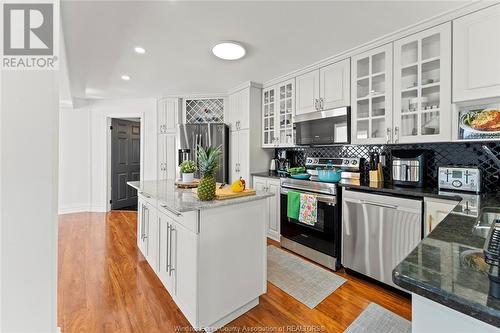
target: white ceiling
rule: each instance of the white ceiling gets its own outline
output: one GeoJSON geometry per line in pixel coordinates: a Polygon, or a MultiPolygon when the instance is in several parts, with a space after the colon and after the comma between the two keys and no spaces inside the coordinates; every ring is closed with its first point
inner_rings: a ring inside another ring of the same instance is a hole
{"type": "Polygon", "coordinates": [[[61,8],[64,37],[66,45],[72,95],[81,98],[153,97],[172,94],[224,92],[245,81],[263,82],[369,41],[386,34],[462,5],[463,1],[268,1],[197,2],[189,1],[62,1],[61,8]],[[247,48],[247,56],[242,60],[230,62],[217,59],[211,53],[211,47],[219,40],[234,40],[242,42],[247,48]],[[139,45],[146,49],[146,55],[134,54],[133,47],[139,45]],[[126,82],[119,79],[122,74],[130,74],[131,80],[126,82]]]}

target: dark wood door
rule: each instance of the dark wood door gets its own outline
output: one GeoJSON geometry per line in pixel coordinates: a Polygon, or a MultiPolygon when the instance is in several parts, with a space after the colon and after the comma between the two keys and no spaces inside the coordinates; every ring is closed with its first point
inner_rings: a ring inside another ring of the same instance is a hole
{"type": "Polygon", "coordinates": [[[137,191],[131,187],[127,185],[127,181],[135,181],[140,179],[140,122],[136,122],[119,119],[112,119],[111,169],[111,186],[112,190],[111,203],[111,209],[118,209],[137,205],[137,191]]]}

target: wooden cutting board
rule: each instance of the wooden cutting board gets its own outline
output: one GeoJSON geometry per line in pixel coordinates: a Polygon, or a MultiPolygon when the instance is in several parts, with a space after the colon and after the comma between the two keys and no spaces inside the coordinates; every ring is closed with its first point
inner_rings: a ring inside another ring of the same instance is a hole
{"type": "MultiPolygon", "coordinates": [[[[255,195],[256,193],[257,192],[253,189],[246,189],[242,192],[233,192],[230,187],[231,186],[227,186],[221,189],[217,188],[216,189],[216,195],[215,199],[218,200],[223,200],[241,197],[255,195]]],[[[192,191],[196,194],[198,189],[193,187],[192,191]]]]}

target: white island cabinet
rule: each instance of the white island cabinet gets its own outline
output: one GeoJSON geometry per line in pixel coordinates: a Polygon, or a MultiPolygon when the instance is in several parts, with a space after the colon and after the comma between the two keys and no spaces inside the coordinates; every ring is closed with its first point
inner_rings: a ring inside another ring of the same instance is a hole
{"type": "Polygon", "coordinates": [[[267,200],[272,194],[260,191],[254,196],[218,201],[203,202],[198,200],[191,190],[180,190],[175,188],[173,181],[168,180],[131,182],[127,183],[138,190],[138,247],[190,324],[197,330],[215,331],[249,310],[259,303],[259,296],[266,292],[267,265],[266,222],[269,214],[267,200]]]}

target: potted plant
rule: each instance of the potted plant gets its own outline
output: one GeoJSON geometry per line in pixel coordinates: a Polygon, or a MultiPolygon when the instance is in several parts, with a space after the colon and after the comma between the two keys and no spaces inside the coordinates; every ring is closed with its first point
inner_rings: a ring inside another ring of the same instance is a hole
{"type": "Polygon", "coordinates": [[[197,167],[195,162],[191,160],[186,160],[181,163],[180,168],[182,176],[182,181],[187,183],[188,182],[193,182],[194,176],[194,172],[197,171],[197,167]]]}
{"type": "Polygon", "coordinates": [[[215,197],[216,185],[216,181],[214,175],[215,172],[219,166],[219,161],[221,153],[221,146],[215,148],[211,147],[206,149],[200,146],[198,150],[198,160],[200,171],[202,175],[197,191],[199,200],[206,201],[213,200],[215,197]]]}

